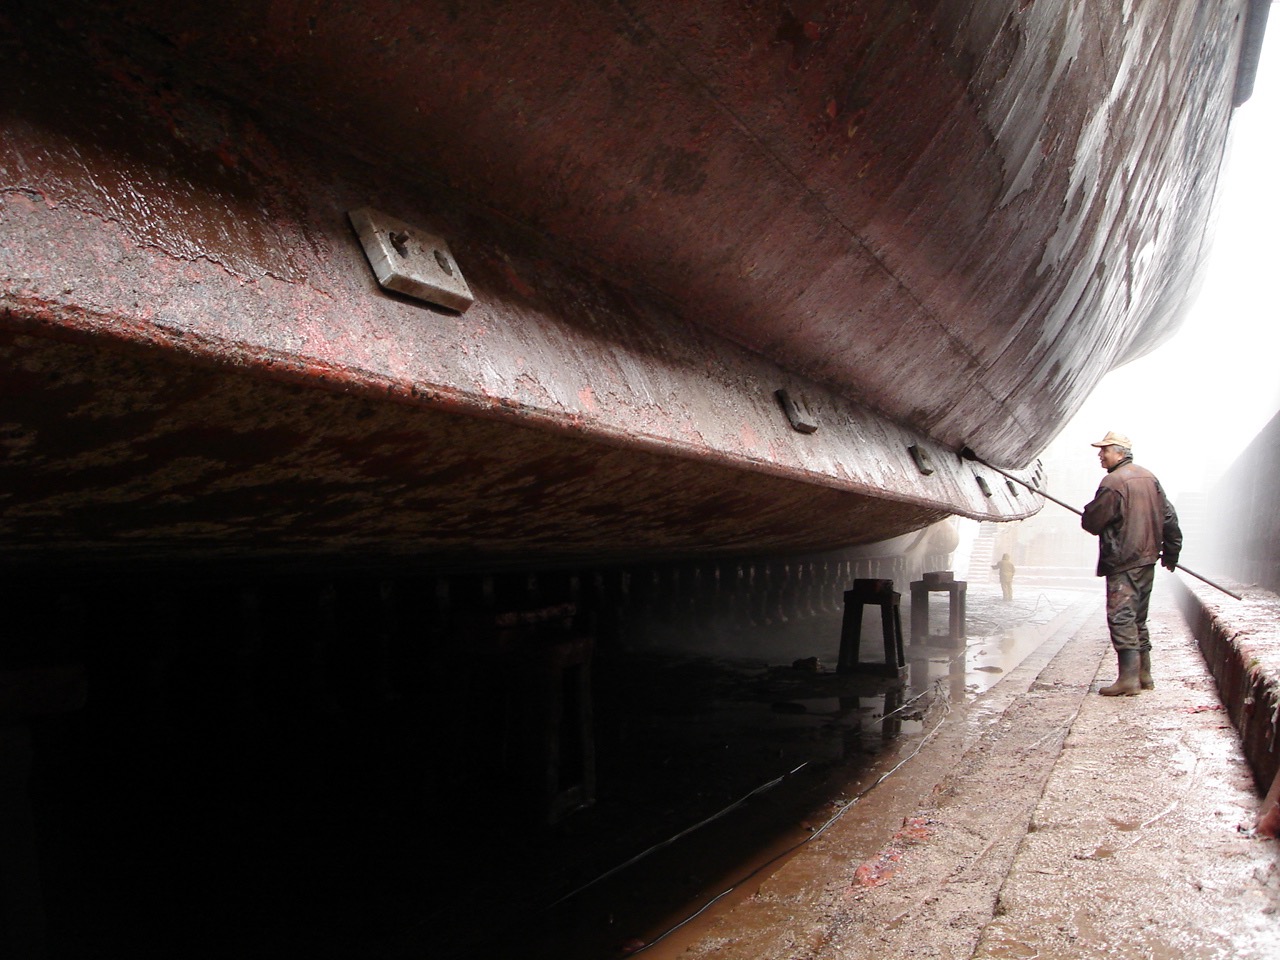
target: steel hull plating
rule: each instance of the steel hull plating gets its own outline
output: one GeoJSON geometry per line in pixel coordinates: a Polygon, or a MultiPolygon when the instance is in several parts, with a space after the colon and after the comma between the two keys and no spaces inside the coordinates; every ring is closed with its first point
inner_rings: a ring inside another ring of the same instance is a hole
{"type": "Polygon", "coordinates": [[[521,565],[817,550],[887,539],[953,514],[1011,520],[1038,509],[1028,494],[953,452],[967,445],[1001,467],[1025,466],[1106,370],[1148,348],[1173,328],[1201,261],[1231,103],[1244,3],[1020,4],[921,3],[737,4],[378,4],[238,3],[219,11],[139,2],[64,4],[56,25],[19,3],[8,16],[0,187],[4,467],[0,534],[11,561],[260,557],[521,565]],[[346,216],[366,205],[445,237],[477,300],[461,315],[379,290],[346,216]],[[800,400],[816,431],[796,431],[777,401],[779,389],[800,400]]]}

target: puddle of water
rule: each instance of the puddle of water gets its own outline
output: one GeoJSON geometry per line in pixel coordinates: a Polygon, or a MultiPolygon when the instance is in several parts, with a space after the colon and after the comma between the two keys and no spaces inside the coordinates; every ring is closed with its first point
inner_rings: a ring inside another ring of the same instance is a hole
{"type": "MultiPolygon", "coordinates": [[[[644,804],[650,812],[665,811],[675,825],[682,797],[733,802],[723,788],[733,781],[739,796],[749,785],[806,765],[791,781],[795,796],[813,804],[817,795],[801,789],[801,782],[867,783],[937,722],[939,705],[973,700],[1017,667],[1051,633],[1047,626],[1079,596],[1008,603],[979,594],[971,600],[970,636],[959,645],[937,636],[907,644],[908,674],[902,683],[869,676],[841,676],[834,673],[840,624],[834,619],[807,638],[792,629],[793,646],[773,663],[756,660],[653,653],[643,669],[633,660],[625,668],[625,685],[661,691],[654,699],[630,703],[625,722],[633,728],[627,739],[642,752],[631,754],[632,773],[648,767],[656,774],[632,789],[642,793],[658,789],[656,771],[662,771],[666,801],[644,804]]],[[[716,829],[735,839],[716,841],[708,830],[699,867],[721,862],[718,883],[734,875],[733,863],[746,871],[749,845],[773,851],[797,824],[823,822],[817,806],[806,816],[800,807],[774,824],[773,845],[767,833],[734,834],[731,825],[717,822],[716,829]]],[[[670,873],[635,870],[635,887],[620,899],[654,902],[664,894],[647,885],[671,887],[670,873]]],[[[691,904],[717,897],[725,888],[711,884],[688,892],[691,904]]],[[[879,642],[878,621],[864,629],[864,644],[874,646],[879,642]]],[[[672,901],[672,917],[681,908],[672,901]]]]}

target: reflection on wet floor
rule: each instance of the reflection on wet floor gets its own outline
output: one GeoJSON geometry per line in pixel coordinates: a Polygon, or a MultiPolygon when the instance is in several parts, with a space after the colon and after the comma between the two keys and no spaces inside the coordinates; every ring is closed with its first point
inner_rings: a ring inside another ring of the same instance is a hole
{"type": "MultiPolygon", "coordinates": [[[[620,641],[598,642],[591,672],[596,802],[548,825],[513,781],[503,755],[524,720],[499,671],[474,648],[412,646],[422,684],[348,708],[325,701],[308,709],[310,687],[295,683],[298,650],[283,648],[263,662],[256,701],[228,699],[235,678],[217,619],[195,625],[165,666],[169,679],[161,685],[142,644],[109,649],[94,665],[89,710],[42,725],[33,786],[41,820],[51,960],[238,957],[387,958],[599,960],[617,955],[789,854],[910,753],[946,711],[989,688],[1033,650],[1052,620],[1084,594],[1045,590],[1004,603],[991,587],[969,592],[967,639],[960,645],[946,640],[946,604],[938,604],[929,640],[907,644],[908,675],[901,681],[836,674],[842,617],[838,610],[766,625],[713,620],[632,624],[620,641]]],[[[374,680],[354,643],[338,660],[360,692],[374,680]]],[[[864,646],[877,649],[879,625],[864,630],[864,646]]]]}
{"type": "MultiPolygon", "coordinates": [[[[514,941],[525,957],[600,958],[649,942],[658,928],[680,922],[687,914],[805,842],[832,816],[901,760],[947,710],[989,689],[1035,650],[1059,616],[1095,595],[1062,590],[1028,591],[1024,599],[1003,601],[997,591],[979,587],[970,594],[967,636],[956,643],[947,638],[946,606],[931,617],[931,636],[907,644],[908,675],[900,682],[869,675],[837,675],[840,618],[777,627],[771,642],[780,657],[739,657],[648,647],[644,644],[598,666],[600,777],[599,802],[565,828],[595,839],[598,874],[581,873],[578,885],[547,911],[533,901],[514,941]]],[[[863,631],[863,645],[878,645],[878,621],[863,631]]],[[[491,939],[475,949],[477,957],[496,947],[491,939]]]]}
{"type": "MultiPolygon", "coordinates": [[[[916,643],[908,651],[911,669],[910,687],[917,691],[946,675],[952,698],[980,694],[998,682],[1002,675],[1016,669],[1044,638],[1044,626],[1083,597],[1078,591],[1046,590],[1031,593],[1023,600],[1005,601],[982,590],[970,594],[967,634],[962,645],[945,646],[945,638],[934,636],[925,643],[916,643]]],[[[1097,599],[1094,593],[1086,593],[1083,600],[1097,599]]]]}

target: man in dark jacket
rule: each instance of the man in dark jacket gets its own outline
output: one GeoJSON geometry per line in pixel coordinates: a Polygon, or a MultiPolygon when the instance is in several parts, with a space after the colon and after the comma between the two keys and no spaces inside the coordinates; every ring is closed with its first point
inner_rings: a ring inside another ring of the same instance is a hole
{"type": "Polygon", "coordinates": [[[1154,687],[1150,669],[1150,640],[1146,623],[1156,561],[1173,571],[1183,542],[1174,507],[1169,503],[1157,478],[1149,471],[1132,463],[1132,442],[1125,436],[1110,431],[1102,440],[1091,444],[1099,449],[1099,462],[1108,471],[1094,498],[1083,510],[1082,528],[1099,537],[1098,575],[1107,577],[1107,617],[1112,643],[1117,652],[1119,676],[1115,684],[1099,689],[1106,696],[1129,696],[1154,687]]]}

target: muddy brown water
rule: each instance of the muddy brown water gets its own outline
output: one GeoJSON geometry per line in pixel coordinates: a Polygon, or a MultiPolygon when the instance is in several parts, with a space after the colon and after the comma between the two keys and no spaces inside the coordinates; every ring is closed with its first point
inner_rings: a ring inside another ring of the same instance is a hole
{"type": "Polygon", "coordinates": [[[903,682],[834,674],[840,627],[838,616],[776,626],[772,634],[684,636],[680,653],[669,647],[670,633],[632,636],[627,646],[598,651],[593,667],[597,786],[595,803],[551,825],[540,824],[511,784],[478,774],[462,753],[475,744],[458,732],[493,724],[500,702],[482,687],[471,691],[476,711],[445,723],[422,703],[389,702],[378,716],[356,723],[341,711],[303,724],[287,709],[271,721],[219,711],[158,728],[144,711],[100,708],[91,727],[70,719],[40,727],[33,790],[39,815],[51,957],[383,957],[488,958],[500,956],[594,960],[625,955],[679,924],[713,899],[741,896],[744,882],[768,872],[899,761],[947,705],[984,692],[1036,648],[1046,624],[1073,604],[1097,601],[1093,594],[1038,589],[1008,603],[979,585],[969,593],[968,638],[959,646],[945,639],[945,609],[934,616],[929,640],[907,645],[909,673],[903,682]]]}

